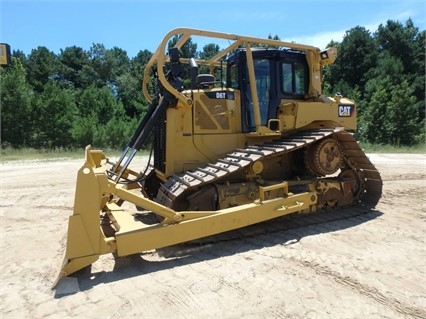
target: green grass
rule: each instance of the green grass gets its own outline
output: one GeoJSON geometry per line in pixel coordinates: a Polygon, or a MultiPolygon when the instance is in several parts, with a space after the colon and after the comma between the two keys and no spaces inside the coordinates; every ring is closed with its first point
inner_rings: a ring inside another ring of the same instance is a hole
{"type": "Polygon", "coordinates": [[[366,153],[394,153],[399,154],[403,153],[408,154],[426,154],[426,144],[421,144],[413,146],[407,147],[409,146],[399,146],[387,145],[383,145],[364,143],[360,143],[360,145],[365,152],[366,153]]]}
{"type": "Polygon", "coordinates": [[[80,156],[84,156],[84,152],[82,151],[47,150],[40,150],[28,148],[16,149],[8,148],[6,149],[2,149],[0,153],[2,162],[8,161],[23,160],[49,160],[59,158],[78,158],[78,153],[80,156]]]}
{"type": "MultiPolygon", "coordinates": [[[[0,162],[28,160],[46,160],[44,161],[63,159],[80,159],[84,160],[84,149],[74,150],[66,150],[62,149],[56,150],[43,150],[28,148],[16,149],[10,148],[0,149],[0,162]]],[[[426,144],[408,147],[400,147],[388,145],[380,145],[364,143],[360,143],[361,146],[366,153],[399,153],[422,154],[426,154],[426,144]]],[[[104,150],[108,157],[118,157],[122,151],[116,150],[104,150]]],[[[149,153],[143,152],[145,156],[149,153]]]]}
{"type": "MultiPolygon", "coordinates": [[[[3,162],[11,161],[34,160],[43,160],[45,161],[63,159],[80,159],[84,160],[85,154],[85,149],[67,150],[62,149],[54,150],[38,149],[28,148],[16,149],[10,148],[0,149],[0,161],[3,162]]],[[[114,150],[105,150],[107,156],[111,157],[115,156],[119,156],[120,151],[114,150]]]]}

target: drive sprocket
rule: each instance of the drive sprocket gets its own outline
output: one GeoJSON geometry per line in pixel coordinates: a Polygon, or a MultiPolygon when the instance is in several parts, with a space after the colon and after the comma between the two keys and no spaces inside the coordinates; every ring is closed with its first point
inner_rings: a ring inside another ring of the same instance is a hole
{"type": "Polygon", "coordinates": [[[305,155],[305,161],[306,167],[311,174],[315,176],[323,176],[330,175],[338,171],[342,167],[343,161],[343,152],[342,148],[340,144],[335,138],[330,137],[319,141],[311,146],[307,148],[305,155]]]}

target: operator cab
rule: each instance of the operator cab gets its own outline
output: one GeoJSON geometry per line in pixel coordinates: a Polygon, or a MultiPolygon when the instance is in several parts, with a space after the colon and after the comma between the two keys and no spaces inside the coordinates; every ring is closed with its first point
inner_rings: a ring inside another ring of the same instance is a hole
{"type": "MultiPolygon", "coordinates": [[[[301,51],[287,50],[265,49],[261,49],[252,49],[256,86],[259,104],[261,119],[261,125],[267,125],[269,119],[277,119],[277,112],[281,99],[298,100],[304,100],[308,93],[309,81],[309,71],[305,53],[301,51]]],[[[241,111],[243,115],[242,124],[243,132],[251,132],[256,131],[253,113],[253,105],[248,73],[246,51],[245,49],[240,49],[227,59],[227,87],[237,89],[241,91],[241,111]]]]}

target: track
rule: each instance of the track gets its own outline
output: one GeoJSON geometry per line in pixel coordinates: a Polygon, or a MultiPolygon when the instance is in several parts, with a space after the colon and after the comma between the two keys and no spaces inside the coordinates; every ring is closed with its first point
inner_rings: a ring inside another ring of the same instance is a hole
{"type": "Polygon", "coordinates": [[[165,183],[161,187],[158,193],[156,201],[168,207],[172,207],[178,198],[182,198],[191,191],[196,190],[205,185],[219,182],[234,174],[241,172],[254,162],[266,160],[270,157],[275,156],[281,156],[307,146],[326,137],[333,135],[338,139],[344,150],[344,154],[346,165],[350,167],[358,175],[362,182],[364,189],[361,195],[361,204],[370,207],[374,207],[377,203],[381,195],[382,187],[382,181],[379,173],[364,153],[353,136],[342,128],[336,128],[332,129],[320,129],[301,132],[291,136],[274,141],[262,144],[250,146],[244,149],[238,149],[213,163],[206,166],[174,175],[165,183]]]}
{"type": "Polygon", "coordinates": [[[360,172],[365,181],[364,188],[365,186],[364,192],[361,196],[361,204],[370,207],[375,207],[381,196],[383,183],[380,174],[360,147],[358,143],[352,135],[347,132],[343,132],[334,135],[341,142],[344,149],[344,155],[351,168],[358,172],[360,172]]]}

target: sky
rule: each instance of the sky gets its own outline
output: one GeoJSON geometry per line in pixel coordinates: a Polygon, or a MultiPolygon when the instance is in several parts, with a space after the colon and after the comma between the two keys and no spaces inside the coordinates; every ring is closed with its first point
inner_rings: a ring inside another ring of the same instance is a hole
{"type": "MultiPolygon", "coordinates": [[[[365,27],[373,34],[381,23],[385,25],[388,20],[400,21],[403,25],[410,17],[421,32],[426,29],[426,1],[418,0],[240,0],[188,0],[184,1],[172,0],[6,0],[0,0],[0,42],[9,44],[12,50],[20,50],[29,55],[31,50],[43,45],[58,55],[63,48],[76,45],[88,51],[93,44],[102,44],[108,49],[115,47],[125,50],[130,58],[136,56],[138,52],[145,49],[154,52],[165,35],[174,28],[185,27],[264,38],[270,35],[277,35],[284,41],[292,41],[302,44],[312,45],[324,49],[331,40],[342,42],[345,32],[357,26],[365,27]]],[[[212,43],[211,39],[197,40],[199,52],[205,44],[212,43]]]]}

